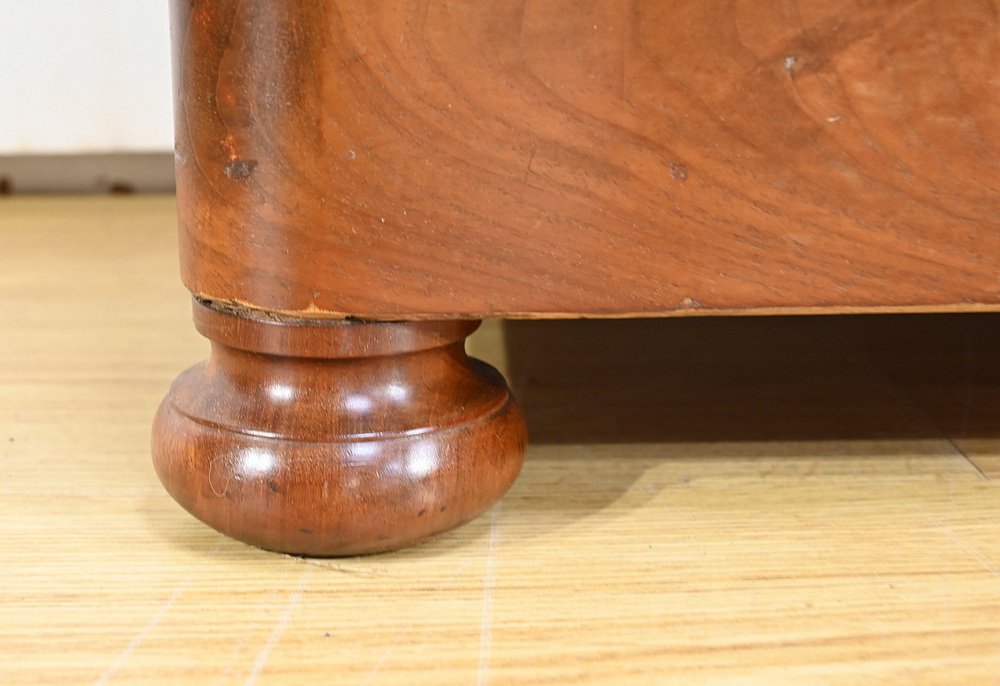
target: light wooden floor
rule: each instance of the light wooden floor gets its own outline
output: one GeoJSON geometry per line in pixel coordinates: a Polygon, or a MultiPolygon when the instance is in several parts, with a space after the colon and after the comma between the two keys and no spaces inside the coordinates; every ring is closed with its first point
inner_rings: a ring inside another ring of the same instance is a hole
{"type": "Polygon", "coordinates": [[[171,379],[208,349],[191,328],[188,300],[178,281],[171,199],[3,199],[0,213],[0,684],[519,684],[523,683],[1000,684],[1000,317],[964,315],[530,323],[487,326],[470,347],[506,369],[527,410],[534,440],[523,475],[502,505],[460,531],[405,552],[363,559],[312,562],[258,551],[221,537],[186,514],[161,491],[147,456],[150,417],[171,379]]]}

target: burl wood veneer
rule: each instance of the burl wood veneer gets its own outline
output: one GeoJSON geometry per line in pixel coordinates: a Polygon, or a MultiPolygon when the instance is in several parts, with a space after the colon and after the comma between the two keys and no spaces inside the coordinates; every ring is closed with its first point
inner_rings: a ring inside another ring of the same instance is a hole
{"type": "Polygon", "coordinates": [[[520,0],[509,2],[174,0],[178,198],[183,280],[195,296],[198,328],[214,341],[211,361],[181,376],[159,413],[153,442],[156,465],[170,493],[198,516],[227,533],[268,548],[323,555],[374,551],[413,542],[472,517],[501,495],[516,474],[523,452],[523,421],[501,379],[461,352],[469,321],[486,317],[663,316],[682,314],[1000,309],[1000,226],[997,1],[520,0]]]}

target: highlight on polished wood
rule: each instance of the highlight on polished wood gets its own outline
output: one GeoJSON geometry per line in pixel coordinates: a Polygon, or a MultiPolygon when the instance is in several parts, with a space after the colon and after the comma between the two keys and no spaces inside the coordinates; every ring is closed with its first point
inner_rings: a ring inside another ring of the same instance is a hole
{"type": "Polygon", "coordinates": [[[199,331],[212,340],[212,359],[187,371],[177,380],[158,412],[154,427],[153,454],[157,472],[170,494],[193,514],[226,534],[264,548],[314,556],[349,555],[376,552],[412,544],[471,520],[504,494],[520,470],[526,441],[523,417],[499,372],[465,355],[465,337],[477,328],[478,321],[371,323],[266,319],[195,301],[195,320],[199,331]]]}

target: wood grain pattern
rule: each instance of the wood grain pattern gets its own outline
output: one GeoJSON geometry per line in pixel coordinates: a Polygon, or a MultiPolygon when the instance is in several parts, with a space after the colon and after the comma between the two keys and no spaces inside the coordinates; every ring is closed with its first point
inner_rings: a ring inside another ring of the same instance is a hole
{"type": "Polygon", "coordinates": [[[998,6],[995,0],[838,0],[725,0],[540,0],[414,3],[356,2],[277,3],[266,0],[179,0],[173,4],[177,88],[177,155],[184,281],[195,294],[298,314],[379,318],[656,314],[726,311],[885,307],[920,309],[1000,306],[1000,172],[998,6]]]}
{"type": "Polygon", "coordinates": [[[522,475],[499,509],[423,546],[377,557],[308,563],[231,541],[183,513],[163,490],[148,460],[149,421],[177,370],[207,354],[207,342],[190,327],[191,309],[176,274],[174,205],[170,198],[58,199],[0,200],[0,531],[0,682],[6,686],[368,684],[674,684],[993,685],[1000,670],[1000,501],[996,468],[985,479],[951,442],[1000,445],[1000,320],[996,315],[722,319],[627,322],[517,322],[507,330],[490,321],[470,339],[470,351],[506,372],[522,399],[534,437],[522,475]]]}
{"type": "Polygon", "coordinates": [[[211,358],[180,375],[157,412],[153,428],[153,459],[160,479],[174,498],[194,515],[224,533],[266,549],[302,555],[331,556],[379,552],[413,544],[472,520],[496,502],[510,487],[521,468],[526,442],[524,419],[502,377],[491,367],[466,355],[465,338],[479,326],[475,321],[369,323],[263,318],[203,301],[193,302],[196,328],[213,342],[211,358]]]}

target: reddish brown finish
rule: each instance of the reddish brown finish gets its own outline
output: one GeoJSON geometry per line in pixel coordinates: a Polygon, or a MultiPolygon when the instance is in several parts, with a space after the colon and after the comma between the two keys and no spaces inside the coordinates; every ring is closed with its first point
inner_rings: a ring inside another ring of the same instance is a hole
{"type": "Polygon", "coordinates": [[[465,358],[461,343],[471,325],[457,320],[490,317],[608,316],[890,309],[1000,309],[1000,155],[997,0],[776,0],[549,0],[398,2],[375,0],[173,0],[179,214],[183,281],[195,295],[218,304],[196,308],[199,329],[215,342],[212,361],[181,376],[158,415],[153,452],[163,481],[180,502],[220,530],[265,547],[315,554],[366,552],[400,546],[467,520],[502,494],[518,471],[524,440],[522,418],[499,377],[465,358]],[[341,323],[350,317],[411,323],[341,323]]]}
{"type": "Polygon", "coordinates": [[[404,546],[459,525],[481,513],[510,487],[522,464],[526,438],[522,415],[501,377],[490,367],[464,355],[464,338],[476,328],[477,322],[368,323],[289,321],[246,317],[203,303],[195,303],[197,329],[213,340],[212,358],[180,375],[161,407],[154,424],[153,453],[157,472],[170,494],[196,516],[226,534],[264,548],[317,556],[369,553],[404,546]]]}
{"type": "Polygon", "coordinates": [[[178,173],[185,283],[195,293],[272,310],[378,318],[655,313],[786,308],[1000,306],[1000,170],[998,6],[994,0],[777,0],[512,0],[508,2],[184,0],[173,3],[178,85],[178,173]]]}

